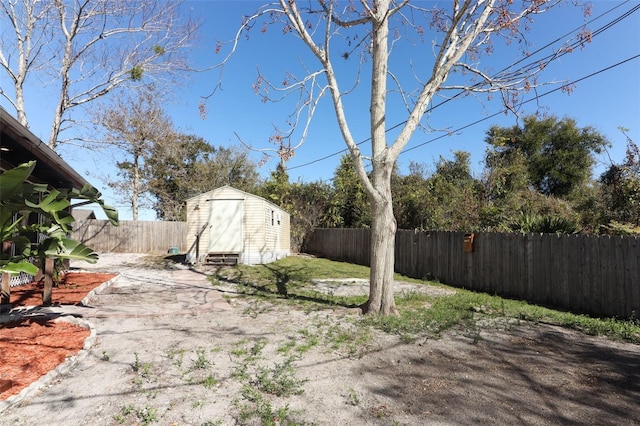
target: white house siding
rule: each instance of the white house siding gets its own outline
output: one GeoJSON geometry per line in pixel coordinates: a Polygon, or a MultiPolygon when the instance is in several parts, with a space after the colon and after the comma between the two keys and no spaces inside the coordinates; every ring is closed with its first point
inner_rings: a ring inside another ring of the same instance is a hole
{"type": "MultiPolygon", "coordinates": [[[[255,264],[268,263],[290,255],[290,219],[289,214],[275,205],[260,197],[236,189],[229,186],[225,186],[191,198],[187,202],[187,241],[189,249],[187,255],[189,262],[202,261],[207,254],[207,249],[209,245],[209,233],[207,229],[203,232],[199,242],[199,259],[196,259],[196,235],[209,220],[210,204],[212,199],[243,199],[243,249],[240,255],[239,262],[245,264],[255,264]],[[274,215],[273,225],[271,221],[272,211],[274,215]],[[276,219],[280,218],[280,224],[276,219]]],[[[207,228],[212,225],[208,223],[207,228]]]]}

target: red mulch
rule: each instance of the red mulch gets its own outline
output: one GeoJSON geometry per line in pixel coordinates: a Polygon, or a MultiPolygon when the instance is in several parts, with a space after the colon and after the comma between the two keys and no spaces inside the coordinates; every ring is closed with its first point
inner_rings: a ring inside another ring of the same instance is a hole
{"type": "MultiPolygon", "coordinates": [[[[92,290],[103,283],[115,277],[117,274],[93,273],[82,273],[73,272],[64,274],[58,287],[53,287],[52,296],[52,305],[70,305],[77,304],[92,290]]],[[[10,300],[13,307],[20,306],[38,306],[42,304],[42,295],[44,287],[44,281],[39,281],[12,288],[10,300]]]]}
{"type": "MultiPolygon", "coordinates": [[[[18,393],[45,374],[54,369],[68,357],[74,355],[84,347],[84,342],[91,330],[62,321],[24,319],[20,322],[0,323],[0,380],[11,380],[13,386],[0,394],[0,401],[18,393]]],[[[53,288],[52,301],[54,305],[77,304],[93,289],[116,276],[115,274],[81,273],[67,273],[63,278],[59,286],[53,288]]],[[[42,304],[43,283],[33,282],[27,285],[11,288],[11,299],[12,306],[33,306],[42,304]]]]}

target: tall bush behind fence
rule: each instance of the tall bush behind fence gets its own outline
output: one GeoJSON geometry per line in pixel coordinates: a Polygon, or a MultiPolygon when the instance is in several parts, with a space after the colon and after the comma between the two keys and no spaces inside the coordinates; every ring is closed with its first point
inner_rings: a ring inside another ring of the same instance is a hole
{"type": "MultiPolygon", "coordinates": [[[[491,233],[482,232],[474,234],[472,253],[463,251],[465,234],[461,232],[430,232],[399,230],[396,236],[396,272],[416,278],[437,280],[450,285],[557,307],[579,313],[630,318],[640,316],[640,237],[576,235],[491,233]]],[[[306,243],[306,252],[337,260],[369,266],[370,238],[369,229],[316,229],[306,243]]]]}
{"type": "Polygon", "coordinates": [[[127,253],[166,253],[170,248],[175,247],[181,252],[186,252],[186,237],[187,231],[186,222],[152,221],[120,221],[117,227],[113,226],[106,220],[98,220],[90,219],[81,221],[75,224],[72,237],[98,252],[127,253]]]}

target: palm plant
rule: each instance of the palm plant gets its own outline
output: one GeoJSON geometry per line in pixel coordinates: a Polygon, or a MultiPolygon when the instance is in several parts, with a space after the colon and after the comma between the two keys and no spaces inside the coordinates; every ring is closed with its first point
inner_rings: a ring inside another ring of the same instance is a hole
{"type": "Polygon", "coordinates": [[[118,215],[116,210],[104,204],[99,191],[90,185],[86,185],[81,189],[68,189],[63,190],[51,189],[45,184],[35,184],[26,182],[36,166],[35,160],[0,173],[0,233],[3,249],[0,255],[0,272],[12,274],[24,272],[35,276],[39,269],[29,261],[30,258],[51,259],[69,259],[82,260],[92,263],[98,262],[98,254],[88,247],[68,237],[72,229],[73,218],[69,208],[84,204],[95,203],[100,205],[111,223],[117,227],[118,215]],[[42,218],[36,223],[29,223],[28,216],[34,213],[42,218]],[[43,236],[38,243],[34,243],[28,236],[34,234],[43,236]],[[72,199],[83,200],[74,206],[70,205],[72,199]],[[13,253],[4,249],[11,245],[14,247],[13,253]]]}

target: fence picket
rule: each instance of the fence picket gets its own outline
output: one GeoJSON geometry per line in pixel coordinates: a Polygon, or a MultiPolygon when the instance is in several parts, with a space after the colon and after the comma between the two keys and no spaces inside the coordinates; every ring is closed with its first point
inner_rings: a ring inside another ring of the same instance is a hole
{"type": "MultiPolygon", "coordinates": [[[[396,271],[410,277],[435,279],[451,285],[523,299],[533,303],[550,304],[577,312],[625,318],[640,314],[640,238],[580,235],[524,234],[476,233],[473,253],[463,253],[463,233],[454,232],[399,230],[396,239],[396,271]]],[[[369,229],[315,229],[306,245],[309,253],[341,260],[353,259],[357,263],[369,265],[369,229]]]]}
{"type": "Polygon", "coordinates": [[[136,253],[166,253],[172,247],[176,247],[181,251],[186,251],[186,236],[187,230],[185,222],[145,221],[120,221],[119,226],[114,227],[106,220],[91,220],[77,222],[71,237],[91,247],[95,252],[136,253]]]}

